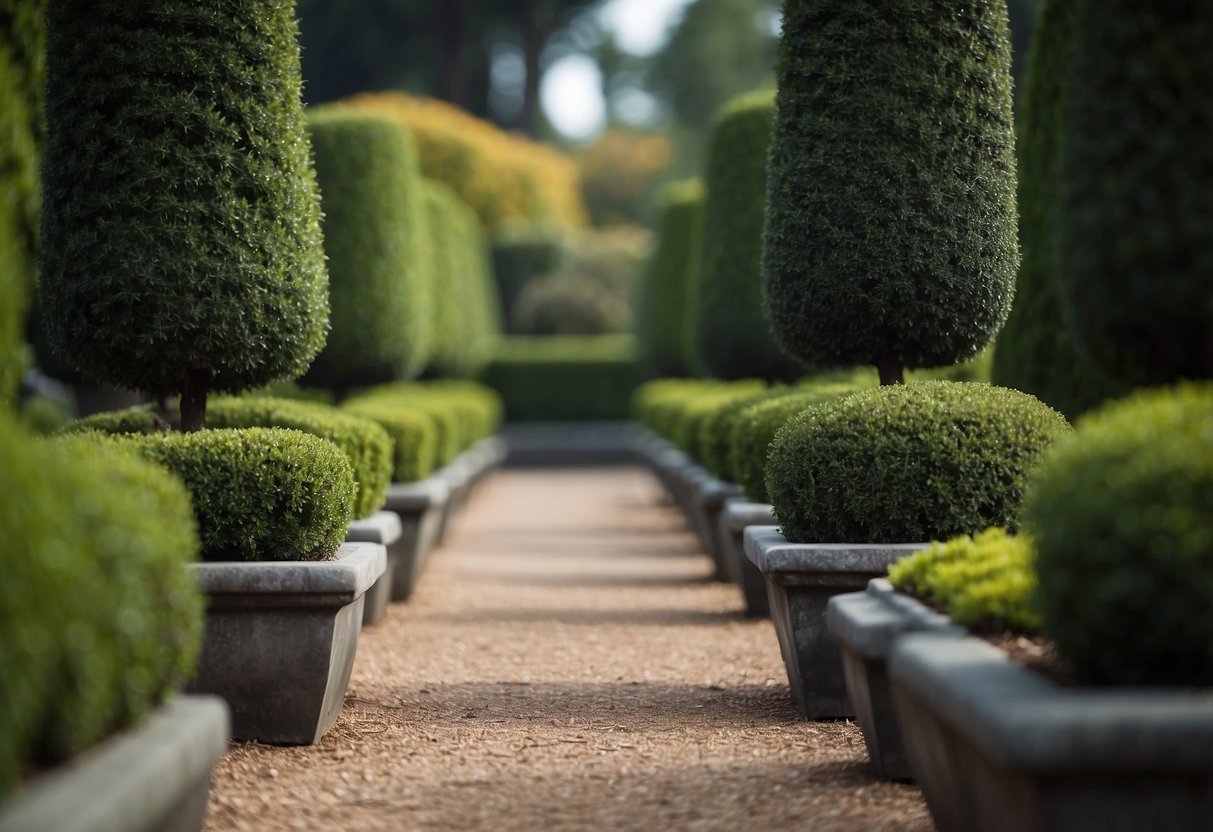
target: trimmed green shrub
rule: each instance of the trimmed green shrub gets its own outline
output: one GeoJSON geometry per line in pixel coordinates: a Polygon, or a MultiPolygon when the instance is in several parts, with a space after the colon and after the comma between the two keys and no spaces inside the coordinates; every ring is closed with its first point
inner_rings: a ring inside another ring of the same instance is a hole
{"type": "Polygon", "coordinates": [[[703,186],[699,180],[685,180],[669,184],[663,191],[658,206],[657,241],[638,289],[636,324],[638,352],[642,364],[661,376],[687,375],[690,371],[687,349],[689,345],[687,309],[693,296],[692,287],[698,267],[703,200],[703,186]]]}
{"type": "Polygon", "coordinates": [[[782,384],[730,399],[715,409],[701,420],[699,426],[699,446],[701,450],[701,463],[713,476],[726,481],[732,481],[733,471],[730,461],[733,429],[740,415],[755,404],[787,396],[790,389],[782,384]]]}
{"type": "Polygon", "coordinates": [[[62,428],[58,433],[65,434],[74,434],[95,431],[107,434],[152,434],[170,430],[170,425],[149,406],[137,406],[121,410],[101,412],[75,420],[62,428]]]}
{"type": "Polygon", "coordinates": [[[385,501],[393,469],[393,440],[384,428],[373,420],[321,404],[285,399],[248,397],[215,399],[209,406],[208,423],[216,428],[274,427],[295,429],[329,440],[344,453],[351,466],[357,489],[353,515],[358,518],[368,517],[380,508],[385,501]]]}
{"type": "Polygon", "coordinates": [[[632,322],[632,310],[627,300],[609,292],[589,280],[567,274],[552,274],[530,282],[517,298],[511,329],[516,332],[536,336],[590,336],[627,332],[632,322]]]}
{"type": "Polygon", "coordinates": [[[417,152],[410,135],[392,119],[345,108],[323,107],[307,111],[307,128],[312,145],[323,213],[324,248],[328,263],[331,314],[328,341],[307,372],[304,382],[339,390],[415,376],[427,364],[432,347],[433,290],[429,236],[417,152]]]}
{"type": "Polygon", "coordinates": [[[702,466],[703,454],[701,424],[720,408],[737,399],[747,397],[763,389],[766,385],[760,380],[740,380],[732,382],[719,382],[711,388],[687,397],[680,403],[671,430],[670,440],[694,461],[702,466]]]}
{"type": "Polygon", "coordinates": [[[707,389],[718,382],[697,379],[677,378],[663,378],[649,381],[639,386],[633,394],[630,405],[633,418],[663,437],[668,438],[665,421],[667,413],[673,412],[669,409],[677,404],[680,399],[694,391],[707,389]]]}
{"type": "Polygon", "coordinates": [[[1041,629],[1040,617],[1033,603],[1037,581],[1034,568],[1035,554],[1030,537],[1009,535],[1002,528],[991,528],[972,536],[964,535],[942,542],[935,542],[927,549],[902,559],[889,568],[889,580],[895,587],[945,611],[954,622],[977,631],[1035,633],[1041,629]]]}
{"type": "Polygon", "coordinates": [[[556,225],[509,222],[496,229],[491,236],[491,257],[503,318],[510,326],[507,332],[518,332],[513,327],[515,305],[527,285],[534,280],[557,271],[563,263],[568,253],[567,231],[556,225]]]}
{"type": "Polygon", "coordinates": [[[21,261],[15,233],[15,223],[7,206],[0,202],[0,407],[13,400],[18,388],[25,361],[22,335],[25,309],[28,299],[26,288],[21,279],[21,261]]]}
{"type": "Polygon", "coordinates": [[[62,400],[42,395],[35,395],[21,401],[19,410],[20,422],[27,429],[33,433],[42,436],[50,435],[59,432],[73,421],[70,405],[62,400]]]}
{"type": "Polygon", "coordinates": [[[508,338],[482,376],[484,383],[496,390],[503,398],[505,419],[511,421],[580,420],[611,420],[628,418],[630,398],[642,379],[631,337],[624,335],[531,338],[519,336],[508,338]]]}
{"type": "Polygon", "coordinates": [[[40,296],[52,346],[87,374],[123,387],[182,394],[183,425],[192,430],[202,426],[207,390],[234,392],[302,372],[323,346],[328,312],[319,205],[303,125],[294,5],[290,0],[254,0],[234,6],[214,0],[167,0],[156,5],[153,16],[123,0],[66,0],[49,5],[47,16],[47,143],[43,169],[44,199],[40,296]]]}
{"type": "Polygon", "coordinates": [[[1026,518],[1038,544],[1039,603],[1045,630],[1079,678],[1097,683],[1213,685],[1213,471],[1213,385],[1206,383],[1140,393],[1104,407],[1081,420],[1075,434],[1049,451],[1034,479],[1027,499],[1026,518]]]}
{"type": "Polygon", "coordinates": [[[1061,0],[1046,0],[1032,43],[1027,81],[1019,113],[1018,172],[1019,229],[1022,252],[1013,305],[994,352],[991,379],[997,384],[1031,393],[1071,418],[1124,391],[1077,349],[1072,332],[1064,325],[1057,285],[1060,279],[1056,241],[1059,220],[1061,120],[1070,75],[1068,66],[1076,23],[1075,4],[1061,0]]]}
{"type": "Polygon", "coordinates": [[[134,448],[144,457],[161,464],[182,479],[191,494],[201,540],[201,559],[211,561],[329,560],[344,541],[352,515],[355,493],[352,469],[344,453],[329,441],[300,431],[278,428],[210,429],[191,433],[170,432],[139,436],[114,437],[111,441],[134,448]]]}
{"type": "Polygon", "coordinates": [[[997,525],[1015,531],[1027,482],[1047,446],[1070,430],[1065,418],[1028,394],[984,384],[934,381],[864,390],[808,410],[784,425],[769,445],[765,484],[784,536],[794,542],[894,543],[944,539],[997,525]]]}
{"type": "Polygon", "coordinates": [[[1213,251],[1208,239],[1213,217],[1213,158],[1207,150],[1210,126],[1208,98],[1213,79],[1213,56],[1206,47],[1213,35],[1213,8],[1200,4],[1137,5],[1075,2],[1069,96],[1062,115],[1059,175],[1061,206],[1058,217],[1059,288],[1065,317],[1079,346],[1115,378],[1144,385],[1213,377],[1213,251]]]}
{"type": "Polygon", "coordinates": [[[393,439],[392,475],[392,482],[414,482],[428,477],[434,471],[438,456],[441,423],[421,409],[397,405],[384,400],[354,399],[341,404],[341,410],[377,422],[393,439]]]}
{"type": "Polygon", "coordinates": [[[706,196],[704,206],[700,281],[693,314],[694,351],[709,374],[722,378],[760,377],[787,380],[804,375],[803,365],[783,353],[773,338],[762,295],[762,240],[767,183],[766,168],[775,108],[772,91],[746,94],[727,103],[717,115],[708,144],[705,178],[706,196]]]}
{"type": "Polygon", "coordinates": [[[846,3],[809,0],[784,3],[783,31],[777,63],[777,112],[771,150],[763,261],[765,297],[775,336],[786,352],[812,365],[871,364],[879,367],[883,384],[901,379],[904,368],[931,367],[971,358],[990,340],[1007,315],[1018,262],[1009,47],[1005,2],[986,0],[958,5],[862,0],[846,3]]]}

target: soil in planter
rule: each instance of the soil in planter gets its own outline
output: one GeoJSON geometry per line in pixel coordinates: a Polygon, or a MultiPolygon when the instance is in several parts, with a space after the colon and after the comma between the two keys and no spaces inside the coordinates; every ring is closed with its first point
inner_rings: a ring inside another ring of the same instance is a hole
{"type": "Polygon", "coordinates": [[[1032,636],[1008,632],[999,633],[974,633],[977,637],[981,638],[1007,653],[1011,660],[1027,668],[1044,676],[1054,683],[1064,686],[1074,686],[1078,684],[1069,666],[1056,652],[1055,645],[1048,639],[1040,635],[1032,636]]]}

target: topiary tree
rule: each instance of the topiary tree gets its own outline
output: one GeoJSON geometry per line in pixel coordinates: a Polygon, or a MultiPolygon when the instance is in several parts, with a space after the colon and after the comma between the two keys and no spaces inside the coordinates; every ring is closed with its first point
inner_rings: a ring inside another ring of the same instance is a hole
{"type": "Polygon", "coordinates": [[[416,376],[430,357],[433,338],[433,281],[429,271],[432,259],[426,248],[430,243],[417,153],[409,134],[392,119],[347,108],[326,107],[309,110],[307,120],[324,214],[324,247],[328,262],[331,322],[327,343],[306,374],[305,382],[339,390],[416,376]]]}
{"type": "Polygon", "coordinates": [[[790,354],[812,365],[875,364],[883,384],[901,382],[904,369],[948,364],[974,356],[1006,319],[1017,262],[1010,62],[1006,5],[1000,0],[980,0],[963,4],[862,0],[845,3],[822,0],[785,1],[778,64],[777,114],[771,147],[763,267],[767,309],[779,344],[790,354]]]}
{"type": "Polygon", "coordinates": [[[1206,47],[1213,35],[1213,9],[1203,4],[1165,4],[1161,7],[1076,1],[1067,106],[1063,109],[1060,171],[1061,207],[1058,226],[1059,287],[1066,318],[1080,347],[1114,376],[1136,384],[1160,384],[1183,378],[1210,378],[1213,374],[1213,250],[1208,241],[1213,215],[1213,155],[1207,150],[1213,115],[1207,100],[1213,80],[1213,56],[1206,47]]]}
{"type": "Polygon", "coordinates": [[[789,380],[804,374],[804,366],[783,353],[772,335],[763,300],[761,262],[764,209],[767,183],[766,166],[775,106],[772,92],[755,92],[732,100],[719,112],[709,140],[706,167],[700,279],[692,313],[693,348],[699,362],[711,375],[721,378],[759,377],[789,380]]]}
{"type": "Polygon", "coordinates": [[[210,0],[165,0],[156,3],[121,0],[65,0],[50,5],[47,15],[47,120],[40,286],[51,343],[87,374],[120,386],[181,395],[182,427],[194,431],[204,423],[207,392],[240,390],[302,373],[323,345],[328,311],[319,208],[300,102],[300,67],[292,0],[256,0],[236,5],[210,0]]]}

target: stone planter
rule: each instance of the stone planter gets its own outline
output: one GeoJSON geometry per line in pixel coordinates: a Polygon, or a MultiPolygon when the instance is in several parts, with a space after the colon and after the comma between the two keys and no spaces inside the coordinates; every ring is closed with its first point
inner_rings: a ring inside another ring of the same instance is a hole
{"type": "Polygon", "coordinates": [[[334,561],[212,562],[191,564],[208,599],[205,629],[198,671],[190,691],[222,695],[232,712],[232,737],[281,745],[313,744],[331,727],[341,709],[355,655],[362,618],[365,593],[385,569],[386,557],[383,546],[369,543],[345,543],[334,561]]]}
{"type": "Polygon", "coordinates": [[[714,566],[713,578],[718,581],[727,582],[733,581],[733,576],[727,562],[725,549],[721,546],[721,537],[719,533],[719,521],[726,499],[740,497],[741,491],[739,486],[719,480],[708,473],[703,469],[699,469],[704,472],[695,485],[695,498],[692,504],[692,524],[696,531],[705,550],[712,559],[714,566]]]}
{"type": "Polygon", "coordinates": [[[0,805],[0,832],[41,832],[48,830],[79,832],[162,832],[195,832],[203,827],[214,764],[226,752],[229,730],[227,706],[217,697],[187,696],[171,698],[136,726],[112,736],[63,765],[40,774],[0,805]]]}
{"type": "Polygon", "coordinates": [[[397,561],[391,585],[390,601],[405,601],[411,596],[429,553],[438,542],[439,530],[449,502],[450,491],[446,481],[437,477],[432,477],[414,483],[392,483],[384,508],[398,515],[402,525],[402,535],[394,545],[397,549],[397,561]]]}
{"type": "Polygon", "coordinates": [[[1202,689],[1063,687],[1012,661],[1003,652],[982,640],[915,633],[898,638],[890,660],[890,680],[911,766],[940,832],[1042,832],[1056,830],[1206,830],[1213,815],[1213,691],[1202,689]]]}
{"type": "Polygon", "coordinates": [[[827,629],[840,645],[847,690],[874,766],[881,778],[906,780],[912,777],[893,703],[887,675],[887,665],[894,641],[905,632],[928,631],[960,637],[966,634],[966,630],[952,623],[948,617],[934,611],[907,595],[897,592],[885,578],[871,580],[864,592],[837,595],[828,600],[827,629]]]}
{"type": "Polygon", "coordinates": [[[717,522],[718,542],[727,574],[731,580],[739,586],[743,593],[747,617],[766,617],[771,614],[765,577],[745,554],[743,536],[744,530],[750,526],[770,526],[775,519],[772,506],[768,503],[755,503],[741,497],[726,498],[717,522]]]}
{"type": "Polygon", "coordinates": [[[854,718],[854,710],[847,697],[840,650],[826,628],[826,610],[831,596],[864,588],[871,579],[885,575],[889,565],[902,557],[924,548],[927,544],[792,544],[773,526],[750,526],[744,533],[745,554],[763,574],[767,584],[770,608],[796,707],[809,719],[854,718]]]}
{"type": "Polygon", "coordinates": [[[474,473],[474,461],[462,454],[432,476],[445,482],[449,495],[443,508],[438,528],[436,540],[438,544],[442,543],[451,524],[466,506],[474,473]]]}
{"type": "Polygon", "coordinates": [[[352,522],[346,537],[347,542],[364,542],[382,545],[386,551],[386,569],[366,593],[363,609],[363,626],[370,626],[379,622],[385,614],[388,603],[391,599],[394,576],[402,558],[401,548],[398,544],[403,534],[403,527],[400,517],[397,513],[385,510],[352,522]]]}

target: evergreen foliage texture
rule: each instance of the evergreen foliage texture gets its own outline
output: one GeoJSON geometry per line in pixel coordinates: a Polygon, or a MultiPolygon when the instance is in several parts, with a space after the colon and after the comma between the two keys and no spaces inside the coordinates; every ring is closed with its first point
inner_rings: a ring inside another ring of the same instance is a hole
{"type": "MultiPolygon", "coordinates": [[[[491,256],[504,322],[513,322],[515,306],[521,293],[531,281],[554,272],[561,266],[568,252],[567,232],[557,225],[521,223],[504,224],[493,232],[491,239],[491,256]]],[[[515,331],[512,326],[507,331],[515,331]]]]}

